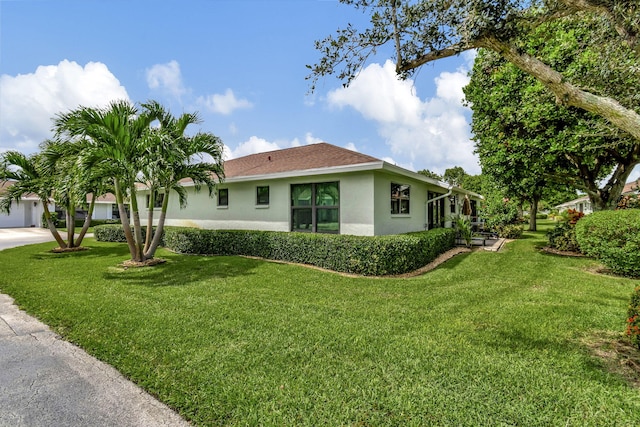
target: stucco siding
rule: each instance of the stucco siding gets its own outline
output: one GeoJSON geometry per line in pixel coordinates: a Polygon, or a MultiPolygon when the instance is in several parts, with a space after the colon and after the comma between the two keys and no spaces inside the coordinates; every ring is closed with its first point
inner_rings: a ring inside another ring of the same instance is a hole
{"type": "Polygon", "coordinates": [[[401,176],[396,176],[385,173],[377,173],[375,176],[375,204],[374,208],[375,216],[375,235],[382,235],[397,234],[409,232],[425,230],[426,220],[426,213],[425,206],[428,186],[420,181],[401,176]],[[391,183],[407,185],[410,185],[410,208],[408,214],[391,214],[391,183]]]}
{"type": "MultiPolygon", "coordinates": [[[[372,204],[374,196],[373,172],[367,171],[359,173],[341,174],[331,174],[296,178],[241,182],[228,182],[220,184],[219,189],[228,189],[228,206],[218,206],[218,196],[209,198],[206,188],[196,193],[193,187],[187,187],[187,209],[179,209],[177,194],[171,194],[168,207],[166,224],[174,226],[188,226],[211,229],[250,229],[276,231],[289,231],[291,218],[290,184],[300,184],[330,182],[338,181],[340,188],[340,234],[374,235],[372,204]],[[269,186],[269,205],[256,205],[256,190],[258,186],[269,186]]],[[[140,206],[146,206],[146,192],[141,192],[138,199],[140,206]]],[[[156,208],[153,221],[156,225],[161,210],[156,208]]],[[[146,209],[141,209],[141,221],[146,224],[146,209]]]]}
{"type": "Polygon", "coordinates": [[[106,203],[96,203],[94,207],[93,216],[92,214],[92,219],[102,219],[100,220],[112,219],[112,204],[106,203]]]}
{"type": "MultiPolygon", "coordinates": [[[[23,200],[18,203],[13,202],[11,209],[10,214],[0,213],[0,228],[10,228],[33,227],[41,227],[42,217],[44,210],[41,202],[33,199],[26,199],[28,200],[23,200]]],[[[55,205],[49,203],[49,209],[51,213],[55,210],[55,205]]]]}

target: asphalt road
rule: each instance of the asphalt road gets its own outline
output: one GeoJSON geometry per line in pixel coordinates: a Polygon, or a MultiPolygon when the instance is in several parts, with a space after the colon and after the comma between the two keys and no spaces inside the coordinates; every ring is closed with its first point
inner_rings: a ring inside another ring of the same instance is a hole
{"type": "MultiPolygon", "coordinates": [[[[46,325],[18,308],[11,297],[0,293],[0,427],[83,427],[87,426],[114,427],[153,427],[186,426],[190,425],[176,413],[120,374],[117,370],[89,355],[85,351],[62,339],[46,325]]],[[[47,229],[0,229],[0,250],[16,246],[54,240],[47,229]]],[[[2,272],[1,253],[0,255],[0,276],[2,272]]]]}

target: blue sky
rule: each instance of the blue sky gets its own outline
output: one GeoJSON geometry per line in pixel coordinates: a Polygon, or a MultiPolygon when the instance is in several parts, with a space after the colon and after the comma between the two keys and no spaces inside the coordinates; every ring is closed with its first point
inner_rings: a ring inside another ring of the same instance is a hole
{"type": "Polygon", "coordinates": [[[36,151],[39,143],[50,136],[51,116],[81,105],[102,106],[114,99],[125,98],[138,103],[154,98],[176,113],[199,111],[204,123],[192,129],[213,132],[225,142],[228,158],[321,141],[363,152],[415,171],[425,168],[441,173],[447,168],[460,165],[469,173],[480,173],[470,134],[470,110],[461,104],[462,92],[474,56],[464,55],[424,66],[411,81],[398,81],[387,51],[377,54],[347,90],[332,76],[320,81],[314,94],[310,95],[306,64],[313,64],[319,57],[313,43],[349,23],[365,25],[367,16],[358,10],[329,0],[0,0],[0,151],[14,148],[26,153],[36,151]]]}

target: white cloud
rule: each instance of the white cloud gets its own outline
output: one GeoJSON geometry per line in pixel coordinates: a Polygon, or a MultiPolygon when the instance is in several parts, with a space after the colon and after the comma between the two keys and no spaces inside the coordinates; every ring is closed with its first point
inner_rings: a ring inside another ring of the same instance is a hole
{"type": "MultiPolygon", "coordinates": [[[[257,136],[251,136],[248,140],[241,143],[233,149],[225,145],[224,150],[224,159],[228,160],[253,154],[282,149],[296,147],[303,145],[298,137],[291,140],[279,140],[271,142],[257,136]]],[[[306,132],[304,140],[306,145],[323,142],[322,139],[314,137],[311,132],[306,132]]],[[[353,150],[356,151],[355,146],[353,146],[353,150]]]]}
{"type": "Polygon", "coordinates": [[[182,77],[179,63],[177,61],[173,60],[165,64],[156,64],[146,70],[146,78],[149,88],[154,89],[159,89],[167,92],[178,99],[187,92],[182,81],[182,77]]]}
{"type": "Polygon", "coordinates": [[[271,142],[256,136],[252,136],[246,141],[241,143],[233,150],[229,148],[225,152],[226,157],[224,158],[227,160],[257,153],[277,150],[281,148],[277,143],[271,142]]]}
{"type": "Polygon", "coordinates": [[[418,97],[412,80],[398,80],[395,71],[395,66],[390,60],[383,65],[373,63],[363,70],[349,87],[335,90],[329,93],[327,98],[330,105],[341,108],[348,106],[358,111],[367,119],[377,122],[378,132],[390,147],[394,156],[402,167],[413,169],[414,165],[420,169],[443,170],[455,166],[461,166],[469,173],[475,174],[480,172],[477,158],[473,153],[473,143],[470,139],[470,127],[465,116],[466,107],[462,105],[463,94],[462,89],[468,82],[466,70],[462,69],[455,72],[444,72],[435,78],[436,94],[434,98],[423,100],[418,97]]]}
{"type": "Polygon", "coordinates": [[[356,147],[354,143],[350,142],[343,148],[345,148],[352,151],[359,152],[359,151],[356,147]]]}
{"type": "Polygon", "coordinates": [[[73,61],[63,60],[58,65],[39,66],[34,73],[11,75],[0,75],[0,151],[14,149],[27,153],[36,151],[40,143],[51,136],[52,119],[56,114],[66,112],[79,106],[102,107],[114,100],[129,98],[126,90],[109,70],[105,64],[97,62],[89,62],[84,67],[73,61]]]}
{"type": "Polygon", "coordinates": [[[231,114],[234,110],[251,108],[254,105],[246,99],[237,99],[235,95],[231,89],[227,89],[224,94],[215,94],[204,97],[199,97],[197,101],[198,104],[202,105],[210,111],[216,113],[227,115],[231,114]]]}
{"type": "Polygon", "coordinates": [[[324,140],[320,138],[315,137],[309,132],[305,134],[305,142],[307,145],[311,144],[315,144],[324,142],[324,140]]]}

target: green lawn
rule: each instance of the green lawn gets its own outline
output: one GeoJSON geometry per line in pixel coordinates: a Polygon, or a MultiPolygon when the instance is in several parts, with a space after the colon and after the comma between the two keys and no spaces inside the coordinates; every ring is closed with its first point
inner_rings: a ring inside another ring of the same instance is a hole
{"type": "Polygon", "coordinates": [[[584,270],[595,263],[588,259],[556,257],[536,250],[545,243],[542,231],[507,245],[500,253],[480,251],[458,256],[428,274],[410,279],[348,278],[311,269],[237,257],[182,256],[162,251],[158,253],[169,262],[152,268],[122,270],[117,264],[128,256],[126,245],[84,241],[92,250],[68,254],[50,254],[51,243],[0,251],[0,290],[13,296],[21,307],[43,320],[60,334],[116,368],[197,425],[357,425],[361,426],[404,425],[640,426],[640,391],[594,356],[587,343],[601,337],[619,338],[624,328],[626,309],[632,289],[639,281],[596,275],[584,270]]]}

